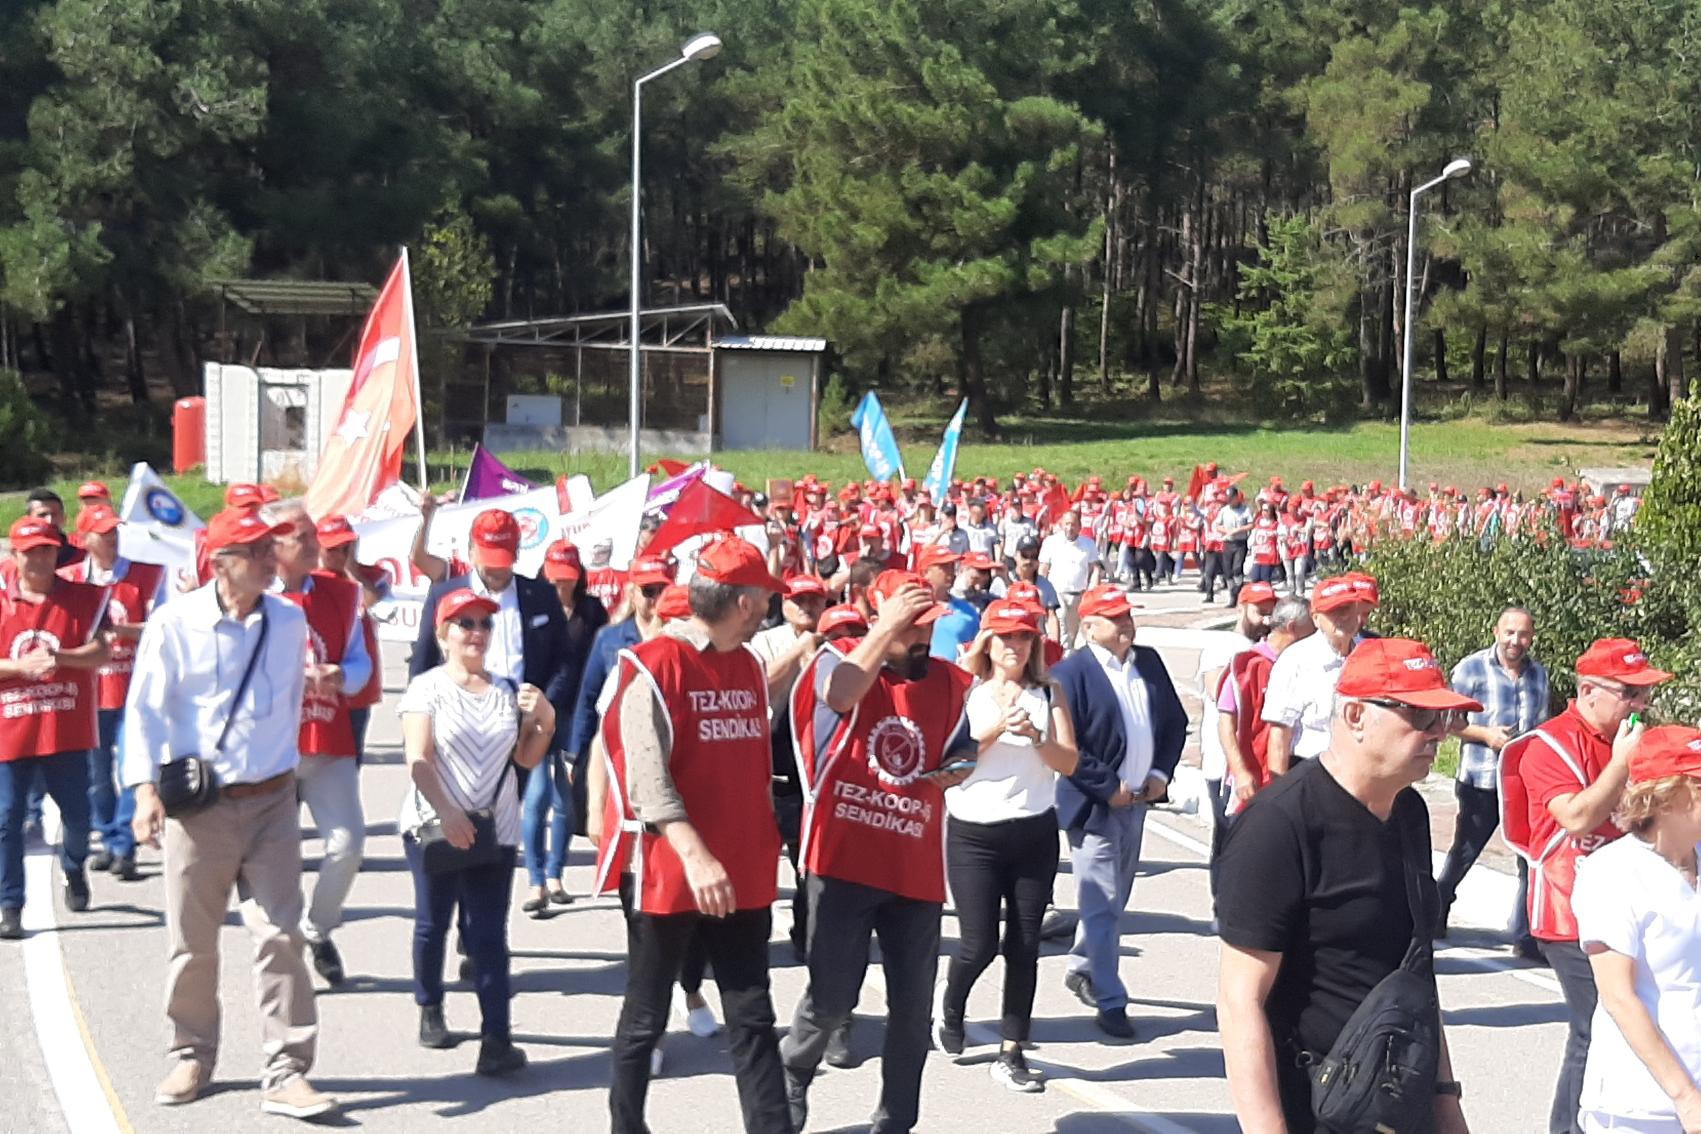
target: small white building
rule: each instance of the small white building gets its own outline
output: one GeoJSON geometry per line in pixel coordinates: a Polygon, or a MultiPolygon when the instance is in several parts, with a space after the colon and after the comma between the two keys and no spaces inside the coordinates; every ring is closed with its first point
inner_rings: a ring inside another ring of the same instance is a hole
{"type": "Polygon", "coordinates": [[[257,482],[298,479],[304,483],[310,481],[339,416],[352,381],[353,370],[276,369],[209,363],[204,365],[206,478],[212,483],[257,482]]]}

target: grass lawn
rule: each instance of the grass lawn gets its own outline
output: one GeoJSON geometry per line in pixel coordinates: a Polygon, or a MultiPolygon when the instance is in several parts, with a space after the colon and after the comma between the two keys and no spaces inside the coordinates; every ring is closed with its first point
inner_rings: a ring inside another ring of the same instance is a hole
{"type": "MultiPolygon", "coordinates": [[[[1007,442],[986,444],[968,436],[959,451],[957,476],[1008,476],[1040,466],[1074,483],[1096,473],[1118,486],[1136,472],[1152,481],[1168,473],[1184,483],[1194,464],[1214,459],[1227,472],[1248,472],[1255,483],[1280,474],[1291,487],[1309,478],[1323,484],[1394,480],[1398,453],[1398,425],[1375,420],[1338,426],[1286,426],[1188,421],[1076,421],[1012,417],[1005,422],[1007,442]]],[[[1466,489],[1504,481],[1528,491],[1544,487],[1555,474],[1573,475],[1579,467],[1649,464],[1659,435],[1643,420],[1611,418],[1567,426],[1549,423],[1503,423],[1468,419],[1415,424],[1411,435],[1411,477],[1420,488],[1432,480],[1466,489]]],[[[847,433],[833,436],[820,452],[766,451],[717,453],[716,461],[746,483],[757,487],[770,477],[797,477],[809,471],[834,482],[866,476],[854,438],[847,433]]],[[[564,473],[585,473],[601,491],[625,478],[626,458],[621,454],[526,452],[505,454],[503,459],[519,473],[542,483],[564,473]]],[[[900,423],[900,438],[919,436],[927,440],[902,445],[906,472],[919,479],[926,473],[937,445],[937,428],[913,427],[900,423]]],[[[204,517],[219,508],[223,490],[193,475],[165,478],[192,509],[204,517]]],[[[51,483],[73,505],[77,484],[93,475],[105,479],[116,494],[122,494],[129,467],[82,468],[51,483]]],[[[463,450],[430,455],[432,481],[441,490],[458,483],[469,454],[463,450]]],[[[0,495],[0,522],[8,524],[22,511],[24,493],[0,495]]],[[[668,453],[645,453],[645,463],[668,453]]]]}

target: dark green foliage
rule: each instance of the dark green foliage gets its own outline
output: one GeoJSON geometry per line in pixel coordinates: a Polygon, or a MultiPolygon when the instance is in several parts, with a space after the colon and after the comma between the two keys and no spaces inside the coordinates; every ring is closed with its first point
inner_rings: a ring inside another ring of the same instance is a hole
{"type": "Polygon", "coordinates": [[[16,372],[0,369],[0,485],[17,486],[38,480],[49,467],[46,456],[59,441],[51,421],[33,402],[16,372]]]}

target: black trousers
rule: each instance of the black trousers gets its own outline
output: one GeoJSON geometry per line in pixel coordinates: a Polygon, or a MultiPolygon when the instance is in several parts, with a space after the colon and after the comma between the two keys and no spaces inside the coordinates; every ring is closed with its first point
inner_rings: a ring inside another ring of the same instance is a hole
{"type": "Polygon", "coordinates": [[[714,969],[725,1019],[745,1129],[749,1134],[790,1134],[791,1128],[770,991],[768,957],[771,910],[741,910],[721,920],[693,912],[668,915],[633,913],[628,920],[628,968],[626,989],[613,1043],[613,1073],[610,1094],[611,1129],[617,1134],[647,1134],[644,1116],[652,1051],[667,1026],[671,987],[693,940],[700,940],[714,969]]]}
{"type": "Polygon", "coordinates": [[[793,921],[790,937],[796,953],[802,958],[806,950],[808,918],[808,903],[800,862],[800,842],[803,799],[801,792],[790,794],[775,793],[774,805],[785,855],[794,872],[795,885],[791,902],[793,921]]]}
{"type": "Polygon", "coordinates": [[[1226,541],[1222,554],[1223,562],[1223,573],[1227,581],[1229,592],[1228,602],[1231,606],[1237,604],[1240,590],[1245,581],[1245,563],[1247,555],[1247,543],[1243,540],[1226,541]]]}
{"type": "Polygon", "coordinates": [[[1598,997],[1591,964],[1576,941],[1560,942],[1542,940],[1538,945],[1559,983],[1567,1009],[1569,1029],[1549,1120],[1549,1134],[1582,1134],[1579,1113],[1583,1075],[1591,1039],[1591,1024],[1598,997]]]}
{"type": "Polygon", "coordinates": [[[1037,980],[1041,925],[1052,894],[1059,857],[1056,811],[1049,809],[1042,814],[990,824],[979,824],[952,818],[947,827],[947,870],[958,919],[960,940],[956,956],[949,962],[943,1008],[945,1021],[960,1027],[971,988],[1000,950],[1000,920],[1005,921],[1002,947],[1005,963],[1002,1008],[1002,1038],[1007,1041],[1028,1040],[1037,980]]]}
{"type": "Polygon", "coordinates": [[[1454,786],[1458,808],[1453,840],[1437,882],[1444,919],[1447,911],[1453,903],[1459,883],[1475,863],[1500,824],[1497,790],[1478,788],[1458,780],[1454,786]]]}
{"type": "MultiPolygon", "coordinates": [[[[701,937],[693,937],[688,945],[677,975],[677,980],[683,992],[693,995],[699,993],[707,968],[707,956],[701,937]]],[[[629,924],[634,914],[631,874],[623,874],[618,885],[618,894],[624,916],[629,924]]]]}
{"type": "Polygon", "coordinates": [[[1179,558],[1168,551],[1159,551],[1155,553],[1156,567],[1156,576],[1159,581],[1172,581],[1178,577],[1179,571],[1179,558]]]}
{"type": "Polygon", "coordinates": [[[871,1119],[873,1134],[898,1134],[912,1130],[918,1121],[921,1075],[930,1043],[931,994],[937,971],[942,904],[907,898],[868,886],[810,875],[805,881],[810,901],[810,924],[807,948],[808,987],[798,1003],[791,1028],[780,1047],[785,1068],[806,1082],[811,1081],[824,1055],[828,1040],[850,1017],[866,975],[871,938],[878,938],[889,1006],[882,1058],[882,1086],[879,1104],[871,1119]]]}
{"type": "Polygon", "coordinates": [[[1199,589],[1213,600],[1219,582],[1228,585],[1223,552],[1207,550],[1202,553],[1202,565],[1199,589]]]}

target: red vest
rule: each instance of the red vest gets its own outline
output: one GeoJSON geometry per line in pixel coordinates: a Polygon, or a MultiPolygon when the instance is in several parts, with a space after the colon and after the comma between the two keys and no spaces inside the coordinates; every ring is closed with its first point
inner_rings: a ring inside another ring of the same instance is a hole
{"type": "MultiPolygon", "coordinates": [[[[317,571],[310,573],[311,591],[285,592],[283,596],[304,609],[307,621],[307,664],[341,664],[354,623],[361,611],[360,586],[339,575],[317,571]]],[[[319,695],[309,688],[304,695],[298,747],[302,755],[349,757],[357,755],[348,697],[319,695]]],[[[374,659],[374,672],[369,681],[382,682],[374,659]]]]}
{"type": "Polygon", "coordinates": [[[942,903],[945,899],[944,842],[945,812],[942,790],[920,777],[942,765],[945,747],[964,719],[971,676],[953,664],[934,659],[920,681],[902,681],[885,668],[854,710],[839,717],[831,736],[819,745],[815,731],[816,685],[820,661],[828,648],[845,654],[855,643],[828,643],[805,668],[793,688],[791,704],[795,751],[806,795],[800,849],[807,873],[857,883],[920,901],[942,903]]]}
{"type": "MultiPolygon", "coordinates": [[[[149,616],[165,571],[161,565],[127,562],[125,577],[107,586],[109,597],[106,621],[113,625],[141,626],[149,616]]],[[[136,649],[135,641],[115,636],[112,640],[109,660],[97,670],[98,710],[121,710],[124,706],[133,668],[136,649]]],[[[86,560],[60,569],[60,577],[77,582],[87,582],[91,561],[86,560]]]]}
{"type": "MultiPolygon", "coordinates": [[[[0,681],[0,761],[90,749],[97,745],[97,675],[94,669],[58,668],[44,680],[17,678],[0,681]]],[[[15,660],[38,648],[69,650],[90,643],[104,620],[107,603],[107,588],[61,579],[41,604],[19,601],[14,593],[0,594],[0,645],[7,657],[15,660]]]]}
{"type": "MultiPolygon", "coordinates": [[[[1270,724],[1261,717],[1274,662],[1254,648],[1237,654],[1232,660],[1224,679],[1232,681],[1235,689],[1237,709],[1236,726],[1238,746],[1257,774],[1256,788],[1261,789],[1269,783],[1267,744],[1270,724]]],[[[1238,805],[1231,801],[1231,809],[1238,810],[1238,805]]]]}
{"type": "MultiPolygon", "coordinates": [[[[774,901],[780,840],[770,796],[772,761],[766,677],[762,663],[751,649],[702,651],[679,639],[664,635],[621,652],[615,706],[625,695],[660,695],[672,726],[667,767],[693,827],[730,878],[739,910],[764,909],[774,901]]],[[[664,838],[643,828],[630,805],[618,708],[611,708],[602,721],[609,771],[603,837],[598,856],[597,892],[613,890],[629,860],[636,880],[637,909],[658,916],[698,910],[681,860],[664,838]]]]}
{"type": "Polygon", "coordinates": [[[1550,773],[1557,767],[1576,780],[1579,791],[1597,779],[1611,758],[1611,745],[1594,734],[1573,708],[1511,741],[1502,750],[1498,771],[1503,838],[1530,864],[1528,910],[1532,935],[1543,940],[1576,941],[1579,932],[1571,904],[1578,859],[1623,836],[1623,832],[1609,820],[1582,839],[1571,835],[1556,822],[1545,804],[1530,795],[1525,779],[1526,770],[1540,762],[1550,773]]]}

